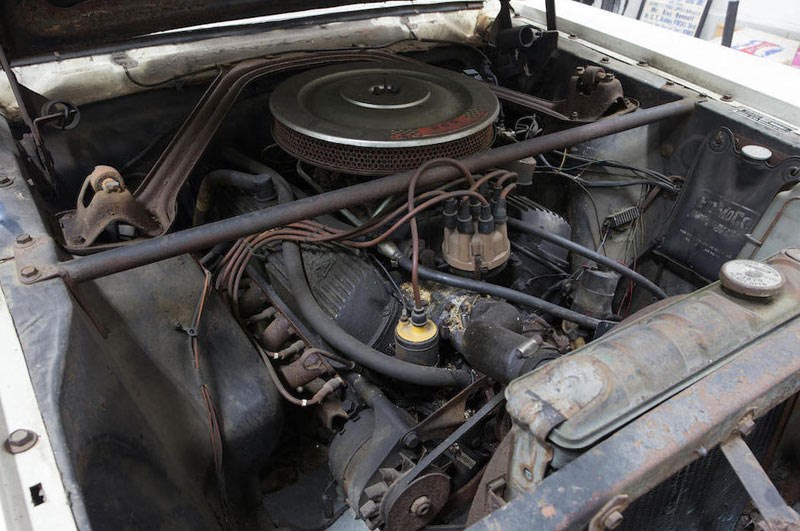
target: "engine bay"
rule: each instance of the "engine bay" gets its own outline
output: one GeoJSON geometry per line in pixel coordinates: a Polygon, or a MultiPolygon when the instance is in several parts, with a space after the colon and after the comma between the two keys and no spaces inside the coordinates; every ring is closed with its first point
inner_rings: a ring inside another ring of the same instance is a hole
{"type": "MultiPolygon", "coordinates": [[[[146,84],[139,93],[77,107],[60,101],[35,142],[16,125],[3,135],[19,144],[25,174],[64,261],[52,270],[16,262],[26,284],[60,276],[74,304],[66,366],[77,372],[61,385],[56,407],[89,521],[97,528],[169,525],[197,528],[333,529],[349,518],[370,530],[464,529],[528,491],[635,418],[726,361],[731,352],[795,315],[800,266],[784,256],[740,274],[759,277],[758,290],[742,288],[719,270],[741,254],[774,198],[799,182],[800,157],[788,136],[760,128],[723,104],[669,80],[640,75],[636,66],[570,45],[557,47],[558,33],[527,24],[496,23],[481,43],[409,41],[371,48],[291,52],[219,66],[213,71],[146,84]],[[521,396],[537,403],[537,418],[521,396]]],[[[43,293],[22,304],[30,311],[53,296],[43,293]]],[[[18,248],[31,250],[38,244],[16,238],[18,248]]],[[[729,498],[734,513],[748,498],[729,498]]]]}

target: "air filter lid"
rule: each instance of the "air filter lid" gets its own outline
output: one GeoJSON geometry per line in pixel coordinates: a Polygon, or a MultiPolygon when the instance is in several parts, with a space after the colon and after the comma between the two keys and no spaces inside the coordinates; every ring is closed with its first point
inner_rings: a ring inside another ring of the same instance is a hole
{"type": "Polygon", "coordinates": [[[270,102],[273,117],[287,127],[317,139],[371,147],[405,147],[411,145],[434,144],[464,137],[490,126],[498,115],[499,104],[493,92],[481,83],[461,74],[438,68],[392,63],[350,63],[306,71],[285,81],[273,93],[270,102]]]}
{"type": "Polygon", "coordinates": [[[286,150],[300,159],[328,168],[357,173],[384,173],[406,169],[438,156],[462,157],[487,147],[491,141],[492,125],[499,112],[499,102],[489,87],[462,74],[423,65],[396,63],[349,63],[306,71],[287,80],[277,87],[270,100],[270,108],[275,120],[275,140],[286,150]],[[356,155],[348,157],[343,147],[356,155]],[[398,151],[392,163],[392,149],[398,151]],[[430,148],[440,146],[441,152],[430,148]]]}

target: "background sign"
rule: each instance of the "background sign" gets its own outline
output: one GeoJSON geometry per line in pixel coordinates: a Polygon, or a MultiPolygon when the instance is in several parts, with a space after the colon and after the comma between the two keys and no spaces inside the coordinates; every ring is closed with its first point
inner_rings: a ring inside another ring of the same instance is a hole
{"type": "Polygon", "coordinates": [[[708,0],[644,0],[641,13],[640,20],[656,26],[666,28],[690,36],[694,36],[702,17],[705,6],[708,0]]]}

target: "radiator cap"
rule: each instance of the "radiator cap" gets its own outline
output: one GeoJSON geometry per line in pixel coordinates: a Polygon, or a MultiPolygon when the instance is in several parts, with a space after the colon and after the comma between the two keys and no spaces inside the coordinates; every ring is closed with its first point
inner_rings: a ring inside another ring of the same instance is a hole
{"type": "Polygon", "coordinates": [[[747,297],[762,298],[769,298],[779,293],[784,284],[784,279],[780,272],[772,266],[752,260],[738,259],[726,262],[720,269],[720,278],[723,287],[734,294],[747,297]]]}

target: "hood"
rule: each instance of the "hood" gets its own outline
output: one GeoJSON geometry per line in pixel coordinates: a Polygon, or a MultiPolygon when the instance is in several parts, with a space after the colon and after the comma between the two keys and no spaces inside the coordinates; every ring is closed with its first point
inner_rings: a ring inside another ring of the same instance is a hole
{"type": "MultiPolygon", "coordinates": [[[[82,51],[108,50],[155,33],[213,23],[341,6],[357,3],[337,0],[123,0],[0,0],[0,38],[12,63],[17,63],[28,58],[45,55],[60,57],[82,51]]],[[[385,7],[386,3],[375,0],[358,0],[359,4],[374,4],[385,7]]],[[[175,34],[168,34],[162,38],[177,40],[175,34]]]]}

